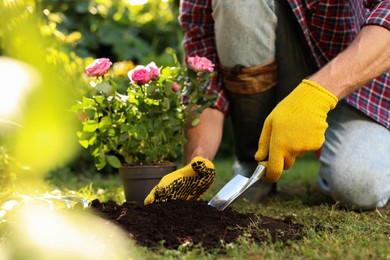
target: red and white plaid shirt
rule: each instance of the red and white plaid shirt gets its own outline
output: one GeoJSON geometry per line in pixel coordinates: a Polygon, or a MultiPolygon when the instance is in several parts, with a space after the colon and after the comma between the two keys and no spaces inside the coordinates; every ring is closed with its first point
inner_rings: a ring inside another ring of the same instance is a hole
{"type": "MultiPolygon", "coordinates": [[[[316,0],[312,1],[296,0],[288,0],[294,14],[303,32],[318,66],[322,67],[349,45],[361,28],[366,25],[378,25],[390,30],[390,1],[366,0],[316,0]]],[[[212,16],[211,0],[181,0],[179,21],[185,32],[184,45],[186,56],[205,56],[213,62],[218,70],[219,63],[215,45],[214,24],[212,16]]],[[[357,90],[345,98],[346,102],[355,107],[390,130],[390,69],[388,71],[357,90]]],[[[212,79],[209,90],[211,94],[215,94],[217,98],[212,106],[227,114],[229,102],[224,92],[221,76],[217,72],[212,79]]]]}

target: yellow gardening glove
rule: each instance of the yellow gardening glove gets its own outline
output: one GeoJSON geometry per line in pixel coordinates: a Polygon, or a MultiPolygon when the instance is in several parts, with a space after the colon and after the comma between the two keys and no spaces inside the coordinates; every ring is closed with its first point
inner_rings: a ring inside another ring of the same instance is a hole
{"type": "Polygon", "coordinates": [[[290,168],[298,157],[309,151],[313,151],[319,149],[325,141],[325,131],[328,126],[326,120],[328,112],[335,107],[338,101],[337,97],[316,83],[309,80],[303,80],[290,94],[277,105],[267,118],[264,124],[260,138],[258,150],[255,155],[255,159],[267,167],[265,179],[270,182],[275,182],[280,178],[282,171],[290,168]]]}
{"type": "Polygon", "coordinates": [[[212,162],[202,157],[196,157],[192,159],[191,163],[180,169],[164,176],[158,184],[154,187],[146,198],[144,202],[145,205],[152,203],[166,202],[172,200],[200,200],[201,196],[206,192],[213,182],[215,177],[215,169],[212,162]]]}

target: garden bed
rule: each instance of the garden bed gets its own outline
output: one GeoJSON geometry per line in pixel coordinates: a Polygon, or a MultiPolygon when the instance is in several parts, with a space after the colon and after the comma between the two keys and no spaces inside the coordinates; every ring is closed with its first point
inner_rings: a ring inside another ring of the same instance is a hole
{"type": "Polygon", "coordinates": [[[121,227],[138,245],[152,248],[162,244],[165,247],[169,249],[176,249],[182,245],[190,246],[193,245],[200,245],[206,249],[218,248],[221,244],[221,242],[226,243],[236,242],[240,237],[244,236],[256,243],[295,240],[301,240],[304,234],[303,225],[293,222],[291,218],[280,219],[254,214],[242,214],[230,208],[220,211],[208,205],[206,201],[171,201],[166,203],[145,205],[125,202],[124,204],[119,205],[112,201],[102,203],[95,199],[91,204],[91,208],[100,216],[121,227]]]}

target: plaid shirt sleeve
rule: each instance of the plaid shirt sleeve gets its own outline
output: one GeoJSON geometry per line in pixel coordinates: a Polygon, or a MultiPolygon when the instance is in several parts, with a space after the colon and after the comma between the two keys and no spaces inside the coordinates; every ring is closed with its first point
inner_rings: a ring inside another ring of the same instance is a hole
{"type": "MultiPolygon", "coordinates": [[[[346,0],[342,1],[326,0],[305,1],[297,0],[290,0],[288,1],[299,24],[300,25],[319,68],[323,66],[349,45],[359,32],[362,26],[377,25],[384,27],[390,30],[390,0],[346,0]]],[[[361,111],[390,130],[390,70],[389,70],[366,84],[348,96],[344,99],[347,103],[361,111]]]]}
{"type": "Polygon", "coordinates": [[[210,81],[208,93],[216,96],[216,99],[211,107],[221,110],[223,113],[227,114],[228,108],[228,101],[225,93],[223,90],[222,81],[219,73],[218,72],[219,62],[216,49],[214,30],[214,21],[211,14],[212,13],[211,0],[180,0],[180,8],[179,21],[180,25],[184,31],[184,36],[183,43],[185,54],[185,61],[189,56],[193,56],[197,55],[201,57],[206,57],[212,61],[215,65],[215,69],[216,73],[210,81]]]}
{"type": "MultiPolygon", "coordinates": [[[[390,129],[390,69],[385,73],[384,73],[345,98],[347,102],[383,125],[388,129],[390,129]]],[[[386,1],[373,1],[369,7],[370,11],[363,23],[363,26],[372,25],[376,25],[381,26],[390,30],[390,1],[384,0],[386,1]]]]}
{"type": "Polygon", "coordinates": [[[390,1],[377,1],[376,5],[372,5],[370,14],[366,20],[365,20],[363,25],[378,25],[386,28],[390,31],[390,1]]]}

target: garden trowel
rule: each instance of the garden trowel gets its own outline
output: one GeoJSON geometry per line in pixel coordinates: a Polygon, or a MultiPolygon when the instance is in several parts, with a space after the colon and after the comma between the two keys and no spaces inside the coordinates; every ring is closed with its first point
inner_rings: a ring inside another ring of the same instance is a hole
{"type": "Polygon", "coordinates": [[[250,178],[245,177],[241,175],[237,175],[226,184],[209,202],[208,205],[212,206],[221,211],[228,207],[231,203],[251,186],[265,175],[266,170],[265,166],[259,164],[250,178]]]}

